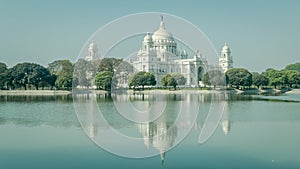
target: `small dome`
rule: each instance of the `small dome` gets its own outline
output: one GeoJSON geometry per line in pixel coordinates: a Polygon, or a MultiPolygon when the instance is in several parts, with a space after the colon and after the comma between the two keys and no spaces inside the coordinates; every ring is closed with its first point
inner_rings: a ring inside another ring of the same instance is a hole
{"type": "Polygon", "coordinates": [[[144,38],[144,42],[151,42],[152,40],[152,38],[149,32],[147,32],[146,36],[144,38]]]}
{"type": "Polygon", "coordinates": [[[222,49],[223,51],[226,50],[230,50],[229,46],[225,43],[225,44],[222,49]]]}

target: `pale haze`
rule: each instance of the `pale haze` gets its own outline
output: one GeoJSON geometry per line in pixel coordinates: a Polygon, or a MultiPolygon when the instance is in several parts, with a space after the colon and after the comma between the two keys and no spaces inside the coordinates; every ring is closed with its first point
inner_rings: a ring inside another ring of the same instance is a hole
{"type": "MultiPolygon", "coordinates": [[[[253,71],[263,71],[267,68],[272,67],[278,69],[282,69],[285,65],[297,62],[300,62],[299,52],[300,36],[300,1],[235,1],[132,1],[105,1],[101,2],[95,1],[46,1],[30,0],[24,1],[9,0],[0,2],[0,62],[4,62],[10,67],[20,62],[33,62],[45,65],[55,60],[62,59],[69,59],[75,62],[82,47],[94,32],[109,22],[123,16],[135,13],[148,12],[161,12],[179,16],[189,21],[195,25],[205,33],[215,47],[219,53],[225,42],[230,46],[234,60],[234,67],[243,67],[253,71]]],[[[140,42],[136,46],[139,48],[140,42]]]]}

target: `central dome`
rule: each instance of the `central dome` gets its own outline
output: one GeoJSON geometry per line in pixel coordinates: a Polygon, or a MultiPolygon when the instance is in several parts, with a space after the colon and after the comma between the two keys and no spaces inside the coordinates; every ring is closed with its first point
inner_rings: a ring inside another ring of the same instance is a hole
{"type": "Polygon", "coordinates": [[[155,32],[153,33],[152,38],[155,43],[155,41],[166,40],[173,41],[174,39],[172,34],[165,29],[165,25],[163,19],[163,18],[162,16],[159,29],[155,32]]]}

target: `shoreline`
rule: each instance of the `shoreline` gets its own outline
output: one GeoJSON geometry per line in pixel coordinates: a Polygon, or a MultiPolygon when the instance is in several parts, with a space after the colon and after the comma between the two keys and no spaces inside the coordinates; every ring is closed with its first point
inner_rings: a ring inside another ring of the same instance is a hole
{"type": "Polygon", "coordinates": [[[128,90],[127,94],[128,93],[133,94],[142,94],[140,93],[149,94],[173,94],[192,93],[200,94],[216,93],[220,93],[239,94],[247,94],[251,95],[268,94],[277,94],[281,93],[296,94],[300,94],[300,90],[298,89],[294,89],[290,91],[285,90],[271,89],[260,89],[242,90],[235,89],[229,90],[186,90],[182,89],[184,90],[150,90],[138,91],[128,90]],[[298,91],[293,91],[296,90],[298,91]]]}
{"type": "Polygon", "coordinates": [[[49,96],[64,95],[68,95],[73,93],[71,91],[63,90],[0,90],[0,96],[49,96]]]}
{"type": "MultiPolygon", "coordinates": [[[[162,90],[156,89],[154,90],[149,90],[139,91],[127,90],[127,92],[125,93],[132,94],[177,94],[192,93],[199,94],[220,93],[241,94],[257,95],[262,94],[277,94],[281,93],[292,94],[300,94],[300,89],[293,89],[289,91],[285,90],[271,89],[263,89],[241,90],[234,89],[232,90],[181,90],[162,90]]],[[[47,96],[66,95],[71,95],[73,91],[61,90],[0,90],[0,96],[47,96]]],[[[95,93],[96,94],[104,94],[108,93],[107,91],[97,90],[88,90],[95,93]]]]}

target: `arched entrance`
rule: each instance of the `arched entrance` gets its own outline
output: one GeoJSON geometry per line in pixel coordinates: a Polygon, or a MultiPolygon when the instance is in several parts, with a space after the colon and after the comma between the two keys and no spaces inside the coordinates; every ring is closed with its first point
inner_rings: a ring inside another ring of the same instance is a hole
{"type": "Polygon", "coordinates": [[[200,65],[197,70],[197,79],[198,85],[201,80],[202,82],[202,77],[204,73],[204,70],[200,65]]]}

